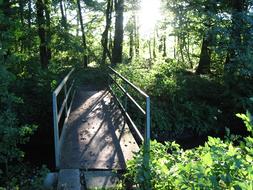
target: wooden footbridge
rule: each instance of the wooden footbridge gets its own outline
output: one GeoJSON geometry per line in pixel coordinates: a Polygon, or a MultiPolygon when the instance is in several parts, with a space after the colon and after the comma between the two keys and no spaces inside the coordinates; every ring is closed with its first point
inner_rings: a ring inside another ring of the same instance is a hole
{"type": "Polygon", "coordinates": [[[150,132],[150,97],[113,69],[108,67],[108,86],[103,89],[97,89],[93,86],[83,85],[75,86],[74,68],[70,71],[53,93],[54,140],[55,144],[55,162],[58,173],[57,189],[71,189],[76,190],[88,188],[102,188],[113,187],[120,178],[120,174],[126,170],[126,162],[133,157],[134,153],[138,153],[140,144],[144,143],[147,151],[149,151],[150,132]],[[143,116],[144,129],[139,130],[127,111],[129,102],[136,107],[143,116]],[[139,105],[130,92],[136,93],[143,97],[146,103],[143,107],[139,105]],[[120,101],[119,94],[123,97],[123,101],[120,101]]]}

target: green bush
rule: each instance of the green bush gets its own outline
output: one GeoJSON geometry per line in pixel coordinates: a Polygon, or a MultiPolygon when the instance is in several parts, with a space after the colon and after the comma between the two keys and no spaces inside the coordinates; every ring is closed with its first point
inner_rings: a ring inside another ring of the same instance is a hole
{"type": "Polygon", "coordinates": [[[222,94],[222,87],[219,82],[205,76],[198,76],[185,70],[174,61],[167,62],[163,60],[157,60],[150,68],[138,62],[136,62],[126,65],[119,65],[118,70],[132,82],[148,93],[151,97],[152,125],[154,137],[161,135],[165,135],[167,139],[178,137],[187,131],[188,134],[207,134],[208,132],[217,130],[217,122],[220,114],[220,110],[218,104],[220,95],[222,94]]]}
{"type": "Polygon", "coordinates": [[[158,190],[179,189],[243,189],[247,190],[253,188],[253,121],[251,115],[238,114],[238,116],[244,120],[247,128],[251,135],[239,141],[239,143],[230,139],[225,140],[225,141],[218,138],[209,137],[205,145],[193,149],[185,150],[181,149],[179,145],[174,142],[167,142],[163,144],[153,141],[151,142],[150,163],[150,169],[148,170],[143,169],[143,151],[135,155],[134,159],[128,162],[128,171],[125,176],[127,178],[134,184],[141,189],[146,185],[148,178],[145,177],[149,172],[151,176],[152,189],[158,190]]]}

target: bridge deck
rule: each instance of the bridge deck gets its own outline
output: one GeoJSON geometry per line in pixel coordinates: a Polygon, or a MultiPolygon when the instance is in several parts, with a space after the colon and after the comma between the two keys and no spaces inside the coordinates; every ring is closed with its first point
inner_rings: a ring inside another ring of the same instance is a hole
{"type": "Polygon", "coordinates": [[[122,170],[126,169],[126,161],[133,157],[133,152],[137,152],[139,148],[131,133],[122,113],[118,106],[114,101],[113,98],[109,92],[105,90],[93,91],[83,88],[79,88],[75,97],[72,109],[61,143],[61,148],[60,169],[67,169],[72,168],[93,170],[94,169],[104,169],[109,170],[113,169],[122,170]]]}

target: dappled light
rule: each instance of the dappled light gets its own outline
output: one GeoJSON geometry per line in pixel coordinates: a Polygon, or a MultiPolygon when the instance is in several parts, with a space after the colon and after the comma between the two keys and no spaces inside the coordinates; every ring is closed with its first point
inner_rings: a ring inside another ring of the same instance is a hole
{"type": "Polygon", "coordinates": [[[141,0],[139,14],[140,31],[140,35],[144,38],[151,38],[153,34],[154,36],[156,26],[161,18],[161,4],[160,0],[153,0],[155,1],[147,0],[141,0]]]}
{"type": "Polygon", "coordinates": [[[206,0],[0,0],[0,190],[87,189],[113,189],[176,190],[183,189],[252,190],[253,132],[253,0],[215,0],[210,1],[206,0]]]}

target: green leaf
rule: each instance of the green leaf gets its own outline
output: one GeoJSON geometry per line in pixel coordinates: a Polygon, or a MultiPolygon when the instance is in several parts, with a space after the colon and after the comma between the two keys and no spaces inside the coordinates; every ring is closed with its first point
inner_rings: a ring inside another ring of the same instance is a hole
{"type": "Polygon", "coordinates": [[[211,166],[213,163],[212,157],[209,151],[208,153],[203,156],[202,159],[203,163],[208,166],[211,166]]]}
{"type": "Polygon", "coordinates": [[[253,158],[249,155],[246,155],[246,161],[249,161],[247,162],[252,163],[253,162],[253,158]]]}

